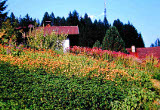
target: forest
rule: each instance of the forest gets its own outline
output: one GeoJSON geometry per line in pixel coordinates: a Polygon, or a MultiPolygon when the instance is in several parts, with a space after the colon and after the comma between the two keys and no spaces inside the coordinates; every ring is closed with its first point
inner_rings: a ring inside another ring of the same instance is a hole
{"type": "MultiPolygon", "coordinates": [[[[89,17],[87,13],[83,16],[79,14],[76,10],[69,12],[68,17],[61,17],[54,15],[54,12],[51,13],[45,12],[41,22],[39,19],[32,18],[28,13],[27,15],[23,17],[16,17],[12,11],[10,15],[7,15],[9,14],[3,10],[7,10],[7,5],[4,4],[7,2],[3,1],[5,2],[1,2],[1,7],[0,14],[1,12],[0,21],[0,25],[1,35],[0,40],[1,38],[1,43],[4,42],[3,40],[7,41],[8,37],[15,36],[16,41],[19,45],[22,41],[22,34],[21,29],[23,29],[23,31],[28,32],[29,30],[29,25],[33,25],[36,27],[42,26],[46,26],[49,20],[51,26],[78,26],[79,28],[79,32],[78,41],[80,41],[76,43],[77,46],[88,47],[93,47],[96,41],[102,44],[102,43],[106,34],[106,33],[110,27],[116,27],[116,31],[118,31],[118,36],[123,39],[123,44],[125,48],[130,48],[133,44],[137,47],[143,47],[145,46],[142,35],[138,31],[134,26],[133,24],[128,21],[128,22],[129,23],[125,24],[119,19],[115,19],[113,23],[109,23],[106,16],[103,20],[97,20],[97,19],[94,21],[89,17]]],[[[113,41],[108,41],[109,43],[113,41]]],[[[115,32],[111,33],[114,34],[114,33],[115,32]]]]}

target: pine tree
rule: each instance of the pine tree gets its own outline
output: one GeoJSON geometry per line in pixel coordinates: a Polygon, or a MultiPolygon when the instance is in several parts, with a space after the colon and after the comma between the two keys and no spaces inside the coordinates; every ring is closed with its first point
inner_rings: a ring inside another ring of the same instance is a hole
{"type": "Polygon", "coordinates": [[[145,45],[141,34],[138,34],[137,44],[136,42],[137,47],[145,47],[145,45]]]}
{"type": "Polygon", "coordinates": [[[124,40],[126,48],[130,48],[132,45],[136,45],[134,46],[138,47],[137,43],[138,35],[137,29],[131,24],[129,22],[127,25],[126,23],[123,27],[123,32],[122,39],[124,40]]]}
{"type": "Polygon", "coordinates": [[[91,19],[86,12],[84,16],[84,21],[85,25],[91,25],[92,23],[91,19]]]}
{"type": "Polygon", "coordinates": [[[129,23],[124,25],[123,22],[122,22],[118,19],[113,22],[113,26],[115,26],[118,30],[120,35],[124,41],[125,43],[126,48],[130,48],[133,44],[134,45],[137,47],[144,47],[144,40],[143,42],[142,36],[141,34],[137,32],[136,28],[131,24],[130,25],[130,21],[129,23]]]}
{"type": "Polygon", "coordinates": [[[75,26],[79,25],[79,15],[77,11],[75,9],[72,13],[70,12],[68,17],[67,20],[67,25],[71,26],[75,26]]]}
{"type": "Polygon", "coordinates": [[[116,27],[112,26],[114,27],[110,27],[107,31],[102,43],[102,49],[106,50],[117,51],[124,51],[125,45],[124,41],[122,39],[120,36],[120,35],[116,27]]]}
{"type": "Polygon", "coordinates": [[[80,31],[79,44],[81,46],[93,47],[93,45],[95,42],[93,38],[93,34],[92,27],[93,29],[92,24],[91,18],[87,15],[89,14],[85,14],[83,19],[83,17],[81,17],[80,22],[79,29],[80,31]]]}
{"type": "Polygon", "coordinates": [[[14,28],[18,27],[19,23],[18,19],[16,18],[13,12],[12,11],[9,18],[11,23],[11,24],[14,28]]]}
{"type": "Polygon", "coordinates": [[[67,25],[70,26],[72,25],[73,16],[71,12],[70,12],[68,17],[67,18],[67,25]]]}
{"type": "Polygon", "coordinates": [[[61,26],[61,17],[57,16],[57,18],[55,18],[54,23],[55,26],[61,26]]]}
{"type": "Polygon", "coordinates": [[[13,25],[16,20],[15,15],[14,16],[13,12],[11,12],[10,19],[11,24],[13,25]]]}
{"type": "Polygon", "coordinates": [[[123,23],[124,22],[122,22],[118,19],[116,20],[114,20],[113,25],[114,26],[117,28],[119,33],[122,38],[123,36],[123,25],[124,27],[123,23]]]}
{"type": "Polygon", "coordinates": [[[156,47],[160,46],[160,39],[158,37],[157,39],[154,44],[153,42],[150,47],[156,47]]]}
{"type": "Polygon", "coordinates": [[[109,29],[110,26],[106,17],[105,16],[103,23],[104,21],[104,25],[106,30],[109,29]]]}
{"type": "Polygon", "coordinates": [[[75,10],[74,9],[72,16],[73,14],[73,19],[72,23],[73,21],[73,26],[75,26],[79,25],[79,15],[77,11],[75,10]]]}
{"type": "Polygon", "coordinates": [[[98,40],[97,40],[93,46],[94,47],[101,48],[102,46],[98,40]]]}
{"type": "Polygon", "coordinates": [[[2,0],[4,1],[0,0],[0,29],[2,25],[2,21],[3,23],[4,21],[7,16],[7,12],[3,12],[6,10],[7,6],[8,5],[5,5],[7,1],[8,0],[2,0]]]}
{"type": "Polygon", "coordinates": [[[66,19],[63,17],[62,16],[61,22],[61,26],[65,26],[66,24],[66,19]]]}
{"type": "Polygon", "coordinates": [[[50,21],[51,21],[48,11],[47,13],[46,11],[42,20],[41,25],[42,27],[43,25],[46,26],[48,24],[45,22],[50,21]]]}
{"type": "Polygon", "coordinates": [[[55,16],[53,12],[52,12],[50,16],[51,24],[51,26],[53,26],[55,21],[55,16]]]}

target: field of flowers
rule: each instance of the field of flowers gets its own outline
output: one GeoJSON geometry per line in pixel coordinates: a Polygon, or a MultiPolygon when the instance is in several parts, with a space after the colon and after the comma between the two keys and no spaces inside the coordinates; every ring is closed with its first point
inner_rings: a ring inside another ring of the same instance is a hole
{"type": "Polygon", "coordinates": [[[113,52],[96,48],[84,48],[75,46],[71,48],[69,53],[64,53],[57,51],[47,50],[43,49],[37,50],[22,47],[9,47],[0,45],[0,109],[119,109],[158,109],[159,107],[160,92],[160,88],[153,86],[152,79],[158,81],[160,77],[160,65],[158,59],[151,57],[146,58],[145,60],[141,60],[129,55],[117,52],[113,52]]]}

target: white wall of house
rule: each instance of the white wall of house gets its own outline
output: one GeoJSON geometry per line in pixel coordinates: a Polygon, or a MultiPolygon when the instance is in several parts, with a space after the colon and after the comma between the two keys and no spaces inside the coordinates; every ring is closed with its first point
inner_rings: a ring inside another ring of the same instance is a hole
{"type": "Polygon", "coordinates": [[[66,50],[68,50],[70,46],[70,41],[68,37],[67,39],[63,41],[63,51],[64,53],[68,51],[66,50]]]}

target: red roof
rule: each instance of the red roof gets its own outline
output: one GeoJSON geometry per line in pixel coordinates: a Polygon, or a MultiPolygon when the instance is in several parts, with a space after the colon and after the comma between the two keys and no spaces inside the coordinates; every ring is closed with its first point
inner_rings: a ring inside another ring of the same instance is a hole
{"type": "Polygon", "coordinates": [[[57,34],[62,34],[75,35],[79,34],[79,30],[78,26],[48,26],[44,27],[44,32],[46,32],[50,33],[55,32],[57,34]]]}
{"type": "Polygon", "coordinates": [[[14,29],[20,30],[21,29],[25,29],[26,27],[25,26],[23,27],[20,26],[14,29]]]}
{"type": "Polygon", "coordinates": [[[131,48],[127,48],[127,50],[130,54],[135,56],[141,59],[146,58],[146,56],[153,55],[153,56],[158,58],[159,60],[160,58],[160,47],[148,47],[146,48],[136,48],[136,52],[135,53],[131,52],[131,48]]]}

